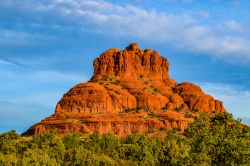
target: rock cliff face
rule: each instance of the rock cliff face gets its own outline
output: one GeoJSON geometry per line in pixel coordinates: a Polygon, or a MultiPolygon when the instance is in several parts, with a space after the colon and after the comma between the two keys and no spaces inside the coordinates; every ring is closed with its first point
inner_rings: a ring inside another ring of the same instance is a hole
{"type": "Polygon", "coordinates": [[[221,112],[226,111],[223,106],[222,102],[204,93],[199,86],[186,82],[179,84],[172,80],[168,74],[169,68],[169,63],[166,59],[150,49],[143,50],[139,48],[137,44],[133,43],[123,50],[119,50],[115,48],[110,49],[103,53],[94,62],[94,76],[86,83],[81,83],[69,90],[57,104],[54,115],[43,120],[30,128],[25,134],[30,134],[39,133],[50,130],[55,130],[60,133],[79,132],[83,132],[90,133],[97,130],[101,133],[113,133],[119,136],[126,136],[134,132],[147,133],[158,131],[165,131],[177,128],[183,130],[193,121],[193,117],[198,116],[202,112],[213,113],[216,111],[221,112]]]}

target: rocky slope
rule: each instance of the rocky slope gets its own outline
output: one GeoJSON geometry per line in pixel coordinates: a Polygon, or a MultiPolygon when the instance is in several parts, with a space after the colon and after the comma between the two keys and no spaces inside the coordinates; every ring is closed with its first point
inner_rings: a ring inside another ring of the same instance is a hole
{"type": "Polygon", "coordinates": [[[141,50],[135,42],[123,50],[112,48],[101,54],[94,62],[94,75],[88,82],[78,84],[67,92],[59,102],[56,107],[55,114],[45,119],[31,127],[25,134],[30,134],[39,133],[50,130],[55,130],[60,133],[79,132],[84,132],[89,133],[95,131],[102,133],[113,133],[120,136],[126,136],[134,132],[147,133],[158,131],[164,131],[176,128],[183,130],[193,121],[193,117],[198,116],[202,112],[213,113],[216,111],[221,112],[226,111],[221,101],[215,99],[211,96],[204,93],[199,86],[186,82],[178,84],[169,77],[169,64],[166,58],[159,55],[157,51],[149,49],[141,50]]]}

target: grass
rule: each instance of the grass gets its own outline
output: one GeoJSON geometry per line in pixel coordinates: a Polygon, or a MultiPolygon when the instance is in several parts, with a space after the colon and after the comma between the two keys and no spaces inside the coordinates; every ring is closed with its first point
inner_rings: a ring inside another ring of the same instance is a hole
{"type": "Polygon", "coordinates": [[[168,106],[164,106],[161,110],[166,111],[169,109],[168,106]]]}
{"type": "Polygon", "coordinates": [[[183,106],[179,106],[181,107],[176,107],[175,110],[177,112],[182,112],[184,108],[183,106]]]}
{"type": "Polygon", "coordinates": [[[144,110],[145,112],[149,112],[149,109],[145,107],[136,107],[131,109],[125,110],[127,113],[138,113],[141,111],[139,110],[144,110]]]}
{"type": "Polygon", "coordinates": [[[154,88],[153,90],[156,94],[157,93],[161,94],[161,92],[158,88],[154,88]]]}
{"type": "Polygon", "coordinates": [[[158,130],[162,131],[166,131],[167,130],[166,127],[162,127],[158,130]]]}
{"type": "Polygon", "coordinates": [[[192,118],[195,117],[191,114],[187,112],[185,115],[185,118],[192,118]]]}
{"type": "Polygon", "coordinates": [[[196,109],[192,109],[188,111],[194,113],[198,112],[198,110],[196,109]]]}
{"type": "Polygon", "coordinates": [[[148,90],[150,93],[155,94],[162,94],[160,90],[156,87],[155,87],[152,85],[151,84],[148,90]]]}
{"type": "Polygon", "coordinates": [[[108,81],[112,81],[112,78],[110,76],[106,76],[105,75],[104,80],[108,81]]]}
{"type": "Polygon", "coordinates": [[[152,117],[157,117],[157,115],[155,113],[151,112],[147,114],[149,115],[147,116],[152,117]]]}
{"type": "Polygon", "coordinates": [[[119,91],[115,91],[116,94],[120,94],[120,92],[119,91]]]}
{"type": "Polygon", "coordinates": [[[115,81],[110,83],[117,85],[121,84],[120,83],[120,81],[118,80],[115,81]]]}
{"type": "Polygon", "coordinates": [[[126,90],[129,88],[122,86],[121,89],[126,90]]]}

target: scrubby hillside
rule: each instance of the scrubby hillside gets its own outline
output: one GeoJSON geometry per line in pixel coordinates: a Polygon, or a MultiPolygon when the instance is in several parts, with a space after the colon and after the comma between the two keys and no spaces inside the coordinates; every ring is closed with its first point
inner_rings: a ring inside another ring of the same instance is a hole
{"type": "Polygon", "coordinates": [[[249,165],[250,161],[250,128],[244,125],[238,120],[234,120],[230,114],[226,113],[218,113],[211,116],[203,115],[199,117],[183,132],[173,130],[167,133],[167,136],[161,139],[157,138],[152,138],[136,133],[125,138],[120,138],[114,135],[108,134],[101,135],[96,132],[90,135],[79,133],[73,133],[66,135],[60,135],[53,132],[34,135],[31,137],[22,137],[13,131],[0,135],[0,165],[61,165],[120,165],[136,165],[187,165],[249,165]]]}

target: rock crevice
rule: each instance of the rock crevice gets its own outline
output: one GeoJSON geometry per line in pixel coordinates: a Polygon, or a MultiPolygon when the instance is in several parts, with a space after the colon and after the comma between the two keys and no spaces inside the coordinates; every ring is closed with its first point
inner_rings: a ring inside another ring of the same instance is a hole
{"type": "Polygon", "coordinates": [[[88,82],[79,84],[70,89],[57,104],[54,115],[41,121],[30,128],[25,134],[30,134],[39,133],[50,130],[55,130],[60,133],[79,132],[89,132],[98,131],[101,133],[113,133],[123,137],[135,132],[147,133],[152,132],[167,131],[176,128],[183,130],[193,121],[193,117],[199,116],[201,112],[213,113],[216,111],[221,112],[226,111],[221,101],[215,99],[211,96],[204,93],[200,87],[191,83],[185,82],[178,84],[169,76],[169,64],[167,59],[159,55],[157,51],[150,49],[143,50],[139,48],[137,43],[133,43],[123,50],[119,50],[115,48],[110,49],[101,54],[100,57],[94,60],[94,75],[88,82]]]}

